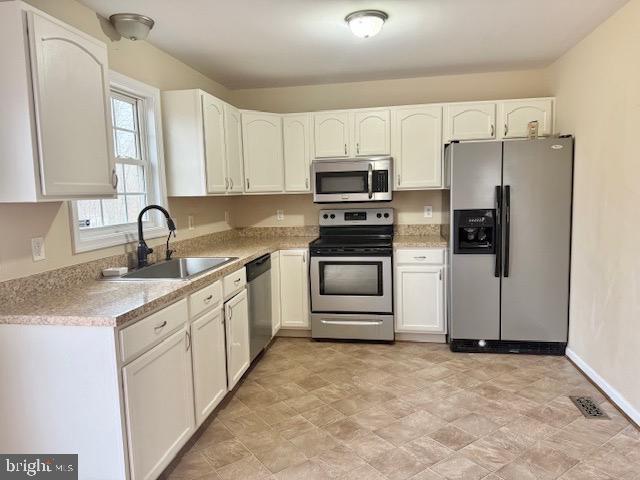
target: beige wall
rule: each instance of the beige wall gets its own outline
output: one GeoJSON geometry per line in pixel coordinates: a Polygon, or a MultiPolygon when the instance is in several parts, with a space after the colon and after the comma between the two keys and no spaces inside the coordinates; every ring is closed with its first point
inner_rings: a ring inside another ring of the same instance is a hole
{"type": "MultiPolygon", "coordinates": [[[[66,201],[44,204],[0,204],[0,225],[3,225],[2,244],[0,251],[0,281],[32,274],[123,252],[127,247],[121,246],[74,255],[69,224],[69,210],[66,201]],[[30,248],[31,237],[45,237],[46,260],[36,263],[32,260],[30,248]]],[[[162,51],[145,42],[134,42],[124,39],[117,39],[114,31],[91,10],[73,0],[28,0],[29,3],[105,42],[108,46],[110,67],[116,71],[164,90],[171,89],[201,88],[224,99],[229,99],[229,90],[162,51]]],[[[229,199],[170,199],[169,209],[178,221],[180,239],[229,228],[223,217],[229,199]],[[196,228],[190,231],[183,228],[188,215],[194,215],[196,228]]],[[[154,244],[163,240],[159,239],[148,243],[154,244]]]]}
{"type": "Polygon", "coordinates": [[[637,221],[637,212],[640,199],[640,164],[638,153],[640,122],[640,0],[633,0],[624,7],[553,65],[550,69],[553,91],[557,96],[558,120],[561,131],[574,133],[576,137],[570,328],[569,347],[620,394],[640,415],[640,384],[638,371],[640,366],[640,251],[638,244],[640,225],[637,221]]]}
{"type": "MultiPolygon", "coordinates": [[[[243,196],[234,198],[231,213],[231,223],[236,227],[257,226],[261,227],[284,226],[306,226],[318,224],[318,210],[329,207],[314,204],[310,194],[302,195],[243,196]],[[277,209],[283,209],[284,219],[280,221],[275,217],[277,209]]],[[[442,220],[442,191],[404,191],[402,192],[394,192],[394,199],[389,206],[385,203],[385,207],[391,206],[396,209],[396,223],[403,224],[439,224],[442,220]],[[424,218],[423,210],[425,205],[433,206],[433,218],[424,218]]],[[[357,206],[356,203],[348,207],[357,206]]],[[[371,203],[365,206],[372,207],[371,203]]]]}
{"type": "Polygon", "coordinates": [[[544,69],[427,77],[292,87],[253,89],[242,89],[232,91],[233,102],[240,107],[283,113],[345,108],[353,108],[471,100],[484,100],[548,96],[553,95],[544,69]]]}

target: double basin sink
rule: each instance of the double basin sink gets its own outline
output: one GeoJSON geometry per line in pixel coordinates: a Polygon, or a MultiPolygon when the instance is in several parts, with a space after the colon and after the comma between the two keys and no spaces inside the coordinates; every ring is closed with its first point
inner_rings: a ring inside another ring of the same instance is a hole
{"type": "Polygon", "coordinates": [[[160,280],[169,279],[185,280],[195,276],[222,266],[233,261],[238,259],[238,257],[184,257],[156,263],[130,272],[114,279],[117,280],[160,280]]]}

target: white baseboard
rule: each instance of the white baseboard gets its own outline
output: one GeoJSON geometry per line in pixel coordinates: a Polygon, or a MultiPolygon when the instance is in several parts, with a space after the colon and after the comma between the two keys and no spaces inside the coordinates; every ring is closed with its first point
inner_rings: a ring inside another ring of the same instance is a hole
{"type": "Polygon", "coordinates": [[[311,337],[311,330],[303,329],[279,329],[275,336],[278,337],[284,337],[303,338],[307,338],[311,337]]]}
{"type": "Polygon", "coordinates": [[[425,343],[446,343],[446,335],[444,334],[417,333],[402,332],[395,332],[395,340],[400,341],[414,342],[425,343]]]}
{"type": "Polygon", "coordinates": [[[640,412],[636,409],[614,388],[579,356],[574,351],[567,347],[566,352],[566,356],[588,377],[608,396],[613,403],[638,425],[640,425],[640,412]]]}

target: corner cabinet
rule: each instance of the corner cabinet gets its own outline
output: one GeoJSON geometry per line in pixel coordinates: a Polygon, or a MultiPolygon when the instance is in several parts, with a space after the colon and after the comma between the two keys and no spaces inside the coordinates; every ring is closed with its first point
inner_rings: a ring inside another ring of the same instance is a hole
{"type": "Polygon", "coordinates": [[[417,105],[393,108],[391,112],[392,152],[395,173],[394,190],[410,190],[436,188],[442,188],[442,164],[443,160],[442,123],[442,106],[417,105]]]}
{"type": "Polygon", "coordinates": [[[284,161],[284,186],[286,192],[310,192],[310,167],[311,157],[310,134],[310,114],[291,114],[282,116],[283,139],[284,161]]]}
{"type": "Polygon", "coordinates": [[[284,191],[284,165],[282,135],[282,120],[280,115],[269,113],[242,111],[242,129],[244,156],[245,186],[245,192],[252,193],[275,193],[284,191]]]}
{"type": "Polygon", "coordinates": [[[396,261],[395,272],[395,298],[396,332],[446,334],[445,309],[445,249],[400,249],[395,252],[396,261]]]}
{"type": "Polygon", "coordinates": [[[308,249],[280,250],[280,274],[281,312],[281,328],[310,329],[309,313],[308,282],[308,249]]]}
{"type": "Polygon", "coordinates": [[[224,108],[225,141],[226,169],[226,178],[227,176],[226,191],[229,193],[242,193],[244,177],[243,164],[242,131],[242,123],[240,111],[234,107],[225,103],[224,108]]]}
{"type": "Polygon", "coordinates": [[[0,2],[0,56],[3,60],[3,72],[0,76],[0,90],[4,96],[3,113],[0,119],[0,202],[30,202],[79,198],[113,197],[116,191],[117,179],[114,167],[107,52],[105,44],[21,2],[0,2]]]}

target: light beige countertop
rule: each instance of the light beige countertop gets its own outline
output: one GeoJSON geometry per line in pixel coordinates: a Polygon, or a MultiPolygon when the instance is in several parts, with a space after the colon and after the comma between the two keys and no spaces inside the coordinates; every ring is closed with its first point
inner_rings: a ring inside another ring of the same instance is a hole
{"type": "Polygon", "coordinates": [[[395,235],[394,238],[393,244],[395,248],[446,248],[448,244],[447,240],[439,234],[428,234],[426,235],[395,235]]]}
{"type": "Polygon", "coordinates": [[[267,238],[237,238],[181,253],[181,256],[239,257],[235,261],[187,280],[156,280],[152,281],[91,280],[79,285],[57,289],[31,299],[15,303],[6,302],[0,306],[0,324],[97,326],[110,327],[120,326],[140,318],[206,286],[261,256],[281,249],[306,248],[315,237],[293,236],[267,238]]]}

